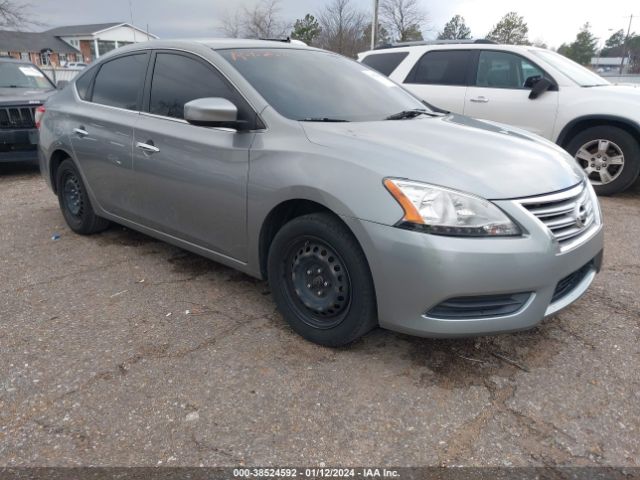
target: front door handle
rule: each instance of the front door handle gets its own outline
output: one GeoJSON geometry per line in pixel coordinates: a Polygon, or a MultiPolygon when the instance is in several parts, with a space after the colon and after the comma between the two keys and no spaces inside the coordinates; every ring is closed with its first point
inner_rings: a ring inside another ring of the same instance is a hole
{"type": "Polygon", "coordinates": [[[87,136],[88,134],[88,132],[83,128],[85,127],[81,126],[73,129],[73,132],[82,137],[87,136]]]}
{"type": "Polygon", "coordinates": [[[160,149],[154,145],[152,141],[148,141],[147,143],[140,142],[136,142],[135,146],[145,152],[150,153],[156,153],[160,151],[160,149]]]}
{"type": "Polygon", "coordinates": [[[471,102],[478,103],[488,103],[489,101],[489,99],[483,96],[478,96],[480,97],[472,98],[470,100],[471,102]]]}

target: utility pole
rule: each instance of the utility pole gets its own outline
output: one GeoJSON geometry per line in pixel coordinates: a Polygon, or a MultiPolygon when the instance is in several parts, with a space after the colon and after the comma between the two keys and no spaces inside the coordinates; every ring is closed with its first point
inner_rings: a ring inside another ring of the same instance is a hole
{"type": "Polygon", "coordinates": [[[627,34],[623,43],[622,58],[620,68],[620,74],[622,77],[623,73],[624,66],[626,55],[626,49],[627,45],[630,35],[632,22],[634,14],[631,14],[629,18],[629,24],[627,34]]]}
{"type": "Polygon", "coordinates": [[[371,30],[371,49],[373,50],[377,43],[378,18],[378,14],[379,0],[374,0],[373,20],[371,30]]]}
{"type": "Polygon", "coordinates": [[[133,9],[132,0],[129,0],[130,19],[133,30],[133,32],[134,44],[137,40],[136,39],[136,30],[133,21],[133,9]]]}

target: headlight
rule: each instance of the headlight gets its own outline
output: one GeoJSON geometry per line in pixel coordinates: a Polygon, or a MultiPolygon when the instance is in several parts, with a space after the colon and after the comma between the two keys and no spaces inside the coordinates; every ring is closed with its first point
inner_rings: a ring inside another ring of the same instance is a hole
{"type": "Polygon", "coordinates": [[[434,234],[452,236],[471,236],[475,237],[510,236],[521,235],[521,230],[505,213],[492,203],[477,196],[445,188],[408,180],[388,178],[384,180],[384,185],[404,210],[404,216],[401,222],[401,226],[419,229],[434,234]]]}

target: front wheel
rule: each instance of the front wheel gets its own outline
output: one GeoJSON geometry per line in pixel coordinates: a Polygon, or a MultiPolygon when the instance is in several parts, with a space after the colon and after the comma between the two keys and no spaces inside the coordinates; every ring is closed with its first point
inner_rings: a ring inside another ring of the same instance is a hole
{"type": "Polygon", "coordinates": [[[627,132],[617,127],[609,126],[597,126],[585,130],[576,135],[569,143],[567,147],[568,152],[575,157],[587,175],[597,194],[602,195],[610,195],[624,191],[637,179],[640,172],[640,146],[635,138],[627,132]]]}
{"type": "Polygon", "coordinates": [[[336,347],[355,341],[377,325],[376,301],[372,277],[364,254],[351,232],[334,216],[324,213],[314,213],[293,219],[279,230],[270,247],[268,259],[268,269],[269,283],[279,310],[292,329],[308,340],[322,345],[336,347]]]}

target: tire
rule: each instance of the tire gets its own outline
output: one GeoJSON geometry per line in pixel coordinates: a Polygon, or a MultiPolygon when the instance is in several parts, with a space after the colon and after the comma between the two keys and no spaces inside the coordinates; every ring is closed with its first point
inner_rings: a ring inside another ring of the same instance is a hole
{"type": "Polygon", "coordinates": [[[610,195],[624,191],[634,183],[640,173],[640,146],[637,140],[630,134],[624,130],[613,126],[597,126],[584,130],[573,137],[567,146],[567,150],[579,163],[587,174],[597,194],[605,196],[610,195]]]}
{"type": "Polygon", "coordinates": [[[346,345],[358,339],[377,326],[377,308],[374,287],[370,270],[364,254],[357,241],[348,228],[330,213],[314,213],[295,218],[287,223],[275,235],[268,254],[268,272],[269,284],[278,309],[293,330],[309,341],[325,346],[336,347],[346,345]]]}
{"type": "Polygon", "coordinates": [[[109,221],[96,215],[90,202],[85,186],[79,173],[75,165],[71,159],[66,159],[60,165],[56,174],[56,189],[61,210],[66,222],[71,230],[78,234],[87,235],[99,232],[105,230],[109,225],[109,221]]]}

